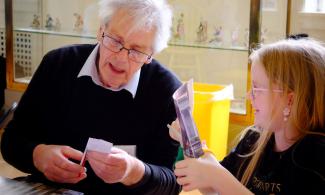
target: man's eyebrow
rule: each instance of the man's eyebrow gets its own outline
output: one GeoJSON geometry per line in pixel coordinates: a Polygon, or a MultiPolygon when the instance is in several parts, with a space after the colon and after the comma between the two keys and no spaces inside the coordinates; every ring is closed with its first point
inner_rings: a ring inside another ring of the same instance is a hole
{"type": "Polygon", "coordinates": [[[143,49],[141,50],[147,49],[145,46],[136,44],[132,44],[131,46],[130,44],[130,47],[137,50],[140,49],[140,50],[143,49]]]}
{"type": "Polygon", "coordinates": [[[124,42],[122,37],[118,35],[115,33],[107,32],[107,34],[118,41],[122,43],[124,42]]]}
{"type": "MultiPolygon", "coordinates": [[[[107,34],[118,41],[125,46],[125,42],[122,36],[119,36],[118,33],[114,32],[116,31],[110,31],[112,32],[107,32],[107,34]]],[[[130,48],[128,49],[133,49],[137,50],[141,52],[147,52],[143,50],[152,49],[150,48],[146,48],[146,46],[139,44],[133,43],[135,44],[130,44],[129,46],[130,48]]]]}

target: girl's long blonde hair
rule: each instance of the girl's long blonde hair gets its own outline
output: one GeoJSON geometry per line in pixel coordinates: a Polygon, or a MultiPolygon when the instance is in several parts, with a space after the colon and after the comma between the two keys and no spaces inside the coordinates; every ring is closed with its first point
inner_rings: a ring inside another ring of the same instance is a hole
{"type": "MultiPolygon", "coordinates": [[[[308,134],[316,134],[325,135],[325,51],[325,47],[320,43],[311,39],[306,38],[297,40],[289,39],[263,46],[259,49],[253,52],[250,57],[250,61],[257,61],[261,62],[270,81],[269,88],[276,84],[282,89],[285,95],[290,92],[294,92],[293,102],[288,123],[289,122],[300,132],[301,138],[308,134]]],[[[272,131],[263,130],[258,140],[250,153],[252,157],[241,178],[241,183],[246,185],[250,179],[257,165],[261,155],[272,134],[272,131]]],[[[277,110],[274,104],[273,110],[277,110]]]]}

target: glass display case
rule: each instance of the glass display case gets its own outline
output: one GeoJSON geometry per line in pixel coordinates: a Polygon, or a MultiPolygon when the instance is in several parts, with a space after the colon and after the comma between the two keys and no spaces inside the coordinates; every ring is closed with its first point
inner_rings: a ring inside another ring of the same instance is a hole
{"type": "MultiPolygon", "coordinates": [[[[233,84],[234,88],[234,98],[231,108],[231,121],[243,123],[251,122],[253,116],[250,105],[246,100],[246,93],[250,84],[250,66],[248,62],[249,49],[261,41],[266,42],[275,40],[285,35],[285,28],[279,28],[283,23],[270,25],[271,15],[262,19],[262,15],[278,14],[278,12],[285,16],[286,10],[282,10],[284,1],[278,0],[205,0],[200,1],[194,0],[168,0],[172,6],[174,12],[171,41],[169,47],[154,57],[170,68],[184,81],[193,78],[195,82],[223,85],[233,84]]],[[[3,0],[6,5],[6,25],[0,20],[0,33],[4,31],[2,26],[6,26],[7,32],[7,45],[11,46],[7,48],[8,84],[9,88],[24,90],[45,53],[52,49],[69,44],[82,43],[96,43],[96,33],[99,26],[97,16],[98,0],[3,0]]],[[[0,7],[3,13],[4,8],[0,7]]]]}
{"type": "Polygon", "coordinates": [[[5,56],[5,52],[6,48],[5,45],[6,41],[5,36],[5,13],[4,4],[4,0],[0,0],[0,56],[5,56]]]}
{"type": "Polygon", "coordinates": [[[252,121],[252,113],[250,104],[246,100],[246,94],[249,88],[250,82],[250,66],[248,62],[248,57],[250,52],[249,48],[253,48],[259,44],[267,43],[284,38],[286,34],[286,27],[287,1],[275,0],[264,0],[260,1],[248,0],[203,0],[199,3],[195,0],[187,0],[186,4],[181,0],[170,0],[174,13],[172,35],[170,46],[156,57],[179,75],[182,80],[187,80],[193,77],[196,82],[224,85],[232,84],[234,87],[234,98],[231,105],[231,121],[252,121]]]}
{"type": "Polygon", "coordinates": [[[246,115],[246,100],[248,64],[247,55],[248,57],[249,35],[250,7],[250,0],[239,0],[235,1],[219,0],[203,0],[199,3],[195,0],[187,0],[185,4],[183,0],[170,0],[174,13],[172,33],[172,37],[170,43],[170,47],[156,57],[171,69],[178,74],[181,79],[185,81],[193,77],[196,82],[224,85],[233,84],[235,98],[232,102],[231,111],[234,113],[246,115]]]}
{"type": "Polygon", "coordinates": [[[12,3],[12,17],[13,38],[12,42],[13,48],[13,82],[18,83],[28,83],[40,62],[44,54],[51,50],[68,44],[83,43],[96,43],[96,31],[99,27],[97,17],[97,1],[83,0],[71,0],[67,1],[63,0],[14,0],[12,3]]]}

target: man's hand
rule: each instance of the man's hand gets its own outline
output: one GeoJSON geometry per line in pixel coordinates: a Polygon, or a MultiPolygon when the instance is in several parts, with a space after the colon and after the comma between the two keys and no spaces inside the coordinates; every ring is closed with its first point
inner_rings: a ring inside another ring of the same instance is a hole
{"type": "Polygon", "coordinates": [[[113,147],[111,153],[107,154],[93,151],[87,151],[87,159],[89,162],[96,175],[101,178],[104,182],[109,183],[115,183],[120,182],[126,185],[131,185],[136,183],[140,181],[144,174],[145,168],[143,163],[139,160],[131,156],[123,150],[113,147]]]}
{"type": "Polygon", "coordinates": [[[68,146],[52,145],[47,145],[41,144],[36,146],[33,152],[33,158],[34,166],[46,176],[49,180],[60,183],[76,183],[83,179],[87,177],[84,167],[69,160],[72,159],[80,161],[83,153],[68,146]]]}

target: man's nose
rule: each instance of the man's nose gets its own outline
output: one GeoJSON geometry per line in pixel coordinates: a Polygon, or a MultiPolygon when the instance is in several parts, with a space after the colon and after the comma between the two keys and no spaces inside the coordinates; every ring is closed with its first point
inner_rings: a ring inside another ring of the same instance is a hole
{"type": "Polygon", "coordinates": [[[117,55],[119,61],[128,61],[129,50],[123,47],[122,47],[118,53],[117,52],[118,57],[117,55]]]}

